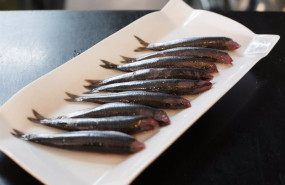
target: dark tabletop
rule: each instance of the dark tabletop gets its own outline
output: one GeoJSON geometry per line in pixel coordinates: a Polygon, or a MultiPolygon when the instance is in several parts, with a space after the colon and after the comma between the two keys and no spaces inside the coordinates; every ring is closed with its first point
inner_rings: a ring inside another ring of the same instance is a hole
{"type": "MultiPolygon", "coordinates": [[[[279,34],[281,38],[275,47],[267,57],[263,59],[255,66],[221,99],[168,149],[141,174],[134,180],[133,185],[158,184],[193,184],[202,185],[206,184],[229,185],[285,185],[285,54],[285,13],[271,12],[258,13],[254,12],[223,12],[222,14],[236,20],[249,28],[257,34],[279,34]]],[[[148,11],[14,11],[9,12],[0,12],[0,105],[4,104],[12,95],[34,80],[69,60],[133,21],[150,12],[148,11]]],[[[0,184],[39,184],[39,182],[23,170],[6,156],[0,152],[0,184]]]]}

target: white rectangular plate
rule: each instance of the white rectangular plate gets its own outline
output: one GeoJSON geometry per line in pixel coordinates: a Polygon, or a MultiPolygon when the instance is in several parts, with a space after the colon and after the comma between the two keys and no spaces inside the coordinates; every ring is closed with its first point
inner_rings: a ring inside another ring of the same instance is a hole
{"type": "Polygon", "coordinates": [[[172,0],[160,11],[149,14],[141,18],[114,34],[97,44],[85,52],[35,81],[17,93],[0,108],[0,149],[23,168],[44,183],[51,184],[128,184],[165,150],[235,84],[262,58],[267,55],[279,39],[278,35],[257,35],[242,25],[230,19],[208,11],[195,10],[188,6],[181,0],[172,0]],[[132,51],[139,45],[132,35],[137,35],[147,41],[156,42],[188,37],[201,36],[227,36],[241,44],[241,48],[230,53],[234,61],[232,66],[218,65],[219,72],[213,80],[214,84],[212,89],[196,97],[186,96],[191,99],[192,107],[184,110],[174,111],[167,111],[171,117],[172,124],[162,128],[150,137],[151,133],[145,133],[136,137],[140,140],[145,140],[146,148],[142,151],[132,155],[121,155],[79,152],[62,150],[30,143],[23,141],[11,136],[10,131],[14,128],[29,133],[46,133],[59,132],[55,129],[48,128],[29,122],[26,118],[32,115],[31,108],[35,109],[45,116],[50,117],[61,115],[93,105],[88,103],[74,103],[63,101],[66,96],[64,92],[79,94],[87,90],[83,88],[85,84],[84,79],[102,79],[122,73],[100,68],[100,59],[105,59],[117,63],[121,60],[120,55],[135,57],[140,54],[132,51]]]}

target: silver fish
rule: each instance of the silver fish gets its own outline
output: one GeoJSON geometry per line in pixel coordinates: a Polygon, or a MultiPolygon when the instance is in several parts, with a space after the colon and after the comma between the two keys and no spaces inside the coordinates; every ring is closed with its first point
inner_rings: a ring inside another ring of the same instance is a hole
{"type": "MultiPolygon", "coordinates": [[[[165,111],[148,106],[139,104],[129,103],[116,102],[112,103],[107,103],[102,105],[73,112],[66,115],[62,115],[54,119],[63,118],[96,118],[100,117],[119,116],[126,116],[143,115],[154,119],[160,123],[161,125],[165,125],[170,124],[170,120],[168,116],[165,111]]],[[[34,115],[38,113],[34,110],[33,109],[34,115]]]]}
{"type": "Polygon", "coordinates": [[[141,104],[150,106],[158,108],[163,108],[178,109],[187,108],[191,106],[189,100],[179,96],[156,92],[136,91],[126,91],[124,92],[115,93],[99,94],[94,94],[86,96],[79,96],[68,93],[66,93],[70,98],[71,99],[66,99],[66,101],[77,102],[90,102],[102,104],[104,103],[117,102],[123,102],[141,104]]]}
{"type": "Polygon", "coordinates": [[[177,47],[198,47],[211,48],[225,50],[234,50],[239,48],[240,46],[238,43],[227,37],[195,37],[191,38],[179,39],[161,43],[149,43],[136,36],[134,36],[139,42],[142,46],[143,47],[139,47],[134,51],[139,51],[152,50],[159,51],[167,49],[169,49],[177,47]]]}
{"type": "Polygon", "coordinates": [[[139,151],[145,148],[145,146],[142,142],[138,141],[133,137],[127,134],[121,132],[115,131],[76,131],[64,133],[52,134],[26,134],[18,130],[13,129],[12,135],[23,140],[32,142],[44,145],[65,149],[84,151],[91,151],[107,153],[134,153],[139,151]]]}
{"type": "Polygon", "coordinates": [[[185,79],[200,80],[198,79],[210,81],[213,77],[212,75],[200,70],[193,69],[189,68],[151,68],[149,69],[142,69],[137,71],[131,72],[113,77],[107,79],[101,80],[86,80],[91,84],[87,86],[85,86],[86,88],[91,89],[101,86],[116,83],[131,81],[141,80],[162,79],[185,79]]]}
{"type": "Polygon", "coordinates": [[[112,92],[131,91],[135,91],[139,90],[155,92],[162,92],[170,94],[181,95],[197,94],[211,88],[212,87],[212,83],[207,81],[199,80],[177,79],[155,79],[153,80],[144,80],[125,82],[110,84],[95,88],[88,92],[86,93],[107,92],[112,92]]]}
{"type": "Polygon", "coordinates": [[[113,69],[121,71],[129,72],[130,71],[136,71],[141,69],[156,68],[171,68],[175,67],[184,68],[189,68],[201,70],[209,73],[213,73],[218,72],[216,65],[213,63],[208,62],[209,59],[200,58],[194,57],[182,57],[172,56],[168,56],[166,57],[162,57],[147,59],[131,63],[119,65],[114,64],[105,60],[100,60],[105,64],[99,65],[102,67],[109,69],[113,69]]]}
{"type": "Polygon", "coordinates": [[[64,118],[52,119],[46,118],[34,111],[35,118],[29,117],[27,118],[33,122],[52,127],[71,131],[88,130],[111,130],[124,132],[129,133],[134,133],[144,131],[151,130],[159,126],[158,122],[153,119],[143,115],[131,116],[115,116],[99,118],[64,118]]]}
{"type": "Polygon", "coordinates": [[[127,63],[134,62],[146,59],[154,58],[158,57],[171,56],[197,57],[206,58],[215,62],[227,64],[231,64],[233,60],[227,52],[215,49],[210,48],[194,47],[176,47],[178,48],[173,48],[160,51],[154,53],[146,54],[142,56],[136,58],[132,58],[123,56],[121,57],[125,60],[121,62],[123,63],[127,63]]]}

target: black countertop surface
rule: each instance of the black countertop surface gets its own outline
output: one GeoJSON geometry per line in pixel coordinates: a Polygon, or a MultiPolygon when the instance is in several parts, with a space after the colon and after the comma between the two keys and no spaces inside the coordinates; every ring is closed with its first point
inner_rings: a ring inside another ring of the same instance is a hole
{"type": "MultiPolygon", "coordinates": [[[[256,65],[220,100],[170,147],[141,174],[137,178],[132,184],[136,185],[143,184],[194,184],[201,185],[208,184],[227,185],[232,184],[241,185],[245,184],[252,185],[285,185],[285,65],[285,13],[279,12],[222,12],[222,14],[239,22],[259,34],[277,34],[282,37],[269,55],[263,59],[256,65]]],[[[151,11],[5,11],[0,13],[0,84],[1,88],[0,105],[4,104],[12,95],[34,80],[59,66],[92,46],[103,39],[151,11]]],[[[41,184],[31,176],[6,156],[0,152],[0,184],[41,184]]]]}

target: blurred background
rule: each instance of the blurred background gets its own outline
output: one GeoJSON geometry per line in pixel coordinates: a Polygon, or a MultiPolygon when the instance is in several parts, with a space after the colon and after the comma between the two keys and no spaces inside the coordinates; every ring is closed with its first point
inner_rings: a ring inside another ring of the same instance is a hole
{"type": "MultiPolygon", "coordinates": [[[[79,10],[154,10],[161,9],[169,0],[0,0],[0,10],[33,10],[56,9],[79,10]]],[[[183,0],[188,4],[197,9],[214,10],[225,10],[248,11],[285,11],[285,0],[183,0]]]]}

